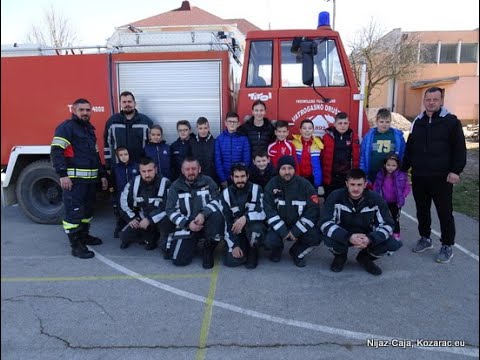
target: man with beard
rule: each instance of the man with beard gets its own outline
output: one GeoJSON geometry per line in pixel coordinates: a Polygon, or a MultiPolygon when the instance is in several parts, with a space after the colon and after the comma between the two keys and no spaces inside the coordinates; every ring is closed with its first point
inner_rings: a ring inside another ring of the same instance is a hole
{"type": "Polygon", "coordinates": [[[263,209],[263,192],[260,186],[249,181],[249,174],[246,165],[242,163],[237,163],[232,165],[230,175],[232,182],[222,193],[222,198],[223,212],[226,220],[225,239],[228,246],[225,256],[224,262],[226,266],[232,267],[245,263],[246,268],[252,269],[257,267],[258,259],[258,243],[262,241],[265,230],[265,213],[263,209]]]}
{"type": "Polygon", "coordinates": [[[176,230],[173,235],[172,242],[168,246],[171,252],[173,265],[184,266],[192,262],[197,243],[201,238],[205,239],[203,246],[203,268],[208,269],[214,267],[214,250],[223,235],[225,225],[221,207],[217,184],[209,176],[201,174],[201,168],[198,160],[188,157],[183,161],[181,168],[182,175],[174,181],[168,193],[166,211],[169,218],[176,226],[176,230]]]}
{"type": "Polygon", "coordinates": [[[167,197],[167,191],[171,184],[169,179],[157,174],[157,169],[154,160],[148,157],[145,157],[140,160],[139,169],[140,175],[138,175],[127,183],[120,197],[120,206],[122,210],[124,219],[129,223],[124,227],[120,233],[121,244],[120,248],[125,250],[132,242],[139,241],[145,244],[145,250],[152,250],[156,248],[159,235],[161,240],[161,247],[165,258],[169,258],[166,252],[166,245],[168,234],[173,231],[174,227],[166,215],[165,208],[167,197]]]}
{"type": "Polygon", "coordinates": [[[285,241],[294,241],[289,251],[296,266],[301,267],[306,266],[305,256],[320,243],[320,233],[316,225],[319,215],[319,200],[313,185],[307,180],[302,177],[295,175],[295,159],[288,154],[280,158],[278,162],[278,175],[271,179],[265,188],[265,211],[269,227],[265,240],[265,246],[271,249],[270,260],[274,262],[280,262],[285,241]]]}
{"type": "Polygon", "coordinates": [[[120,147],[124,147],[128,149],[131,161],[137,164],[144,153],[144,148],[149,138],[149,130],[153,124],[153,121],[145,115],[140,113],[136,109],[136,104],[134,95],[130,91],[125,91],[120,94],[120,105],[121,111],[111,116],[105,124],[104,139],[104,152],[105,164],[108,171],[119,162],[115,155],[115,150],[120,147]]]}
{"type": "Polygon", "coordinates": [[[86,245],[99,245],[103,243],[99,238],[89,235],[90,222],[93,216],[93,208],[96,196],[96,184],[100,178],[102,183],[102,187],[105,191],[108,185],[105,172],[102,167],[99,156],[96,142],[95,129],[90,123],[91,105],[87,99],[79,99],[73,103],[71,119],[66,120],[57,127],[51,145],[51,158],[53,166],[60,179],[60,184],[63,191],[63,199],[65,210],[65,215],[63,221],[63,227],[69,238],[72,251],[72,256],[84,259],[92,258],[96,254],[88,249],[86,245]]]}
{"type": "Polygon", "coordinates": [[[325,209],[320,221],[320,228],[323,234],[323,240],[326,245],[335,256],[330,268],[334,272],[341,272],[346,261],[349,247],[360,249],[356,259],[359,264],[368,272],[373,275],[381,275],[382,271],[374,262],[381,256],[399,249],[402,245],[401,241],[397,241],[392,235],[394,223],[386,203],[380,195],[373,191],[367,189],[367,175],[363,170],[356,168],[348,172],[346,178],[346,188],[339,189],[332,192],[325,202],[325,209]]]}

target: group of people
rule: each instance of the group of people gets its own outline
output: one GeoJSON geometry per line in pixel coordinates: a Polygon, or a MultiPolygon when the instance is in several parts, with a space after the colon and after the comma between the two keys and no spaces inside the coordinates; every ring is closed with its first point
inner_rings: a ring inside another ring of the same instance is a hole
{"type": "Polygon", "coordinates": [[[323,241],[334,255],[330,268],[334,272],[342,271],[350,247],[358,248],[357,262],[369,273],[379,276],[383,271],[373,262],[383,255],[397,250],[402,246],[399,221],[401,209],[411,188],[407,172],[411,167],[413,193],[417,209],[420,238],[412,250],[419,253],[432,248],[430,207],[433,199],[441,222],[442,246],[436,258],[437,262],[446,263],[452,259],[455,230],[452,208],[452,190],[466,163],[465,141],[460,121],[443,107],[444,89],[433,87],[424,94],[424,111],[415,119],[407,143],[400,130],[391,127],[391,112],[387,109],[379,109],[375,127],[369,130],[360,145],[358,135],[350,128],[348,114],[340,112],[322,138],[314,136],[314,123],[306,118],[299,126],[300,134],[294,134],[290,141],[289,124],[284,121],[271,122],[266,116],[266,104],[259,100],[252,104],[252,116],[241,125],[238,114],[231,112],[226,115],[223,131],[216,139],[210,132],[208,119],[201,117],[196,122],[197,134],[192,134],[191,123],[184,119],[177,122],[178,139],[169,145],[164,141],[162,127],[137,111],[134,95],[130,92],[120,93],[120,113],[115,114],[106,122],[104,134],[105,171],[100,162],[94,127],[90,124],[91,105],[86,99],[79,99],[72,105],[72,117],[57,126],[51,148],[52,161],[64,193],[65,215],[63,226],[70,240],[73,257],[90,258],[95,255],[86,245],[100,245],[102,240],[89,234],[97,183],[100,178],[103,189],[111,188],[117,221],[113,237],[120,237],[122,250],[135,242],[143,244],[147,250],[154,250],[159,244],[165,258],[180,266],[190,264],[196,252],[198,242],[202,240],[202,266],[207,269],[214,266],[214,251],[220,240],[226,240],[224,265],[256,268],[260,245],[269,251],[269,259],[275,263],[281,260],[285,242],[292,242],[289,253],[296,266],[304,268],[306,255],[323,241]],[[325,197],[323,208],[319,197],[325,197]]]}

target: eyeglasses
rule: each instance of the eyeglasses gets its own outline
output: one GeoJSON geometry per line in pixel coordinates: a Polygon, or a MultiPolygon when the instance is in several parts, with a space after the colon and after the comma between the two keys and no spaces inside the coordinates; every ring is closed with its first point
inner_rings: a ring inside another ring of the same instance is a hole
{"type": "Polygon", "coordinates": [[[236,124],[240,121],[235,121],[227,120],[226,122],[230,124],[236,124]]]}
{"type": "Polygon", "coordinates": [[[181,132],[185,132],[191,130],[187,128],[183,129],[179,129],[176,131],[181,132]]]}

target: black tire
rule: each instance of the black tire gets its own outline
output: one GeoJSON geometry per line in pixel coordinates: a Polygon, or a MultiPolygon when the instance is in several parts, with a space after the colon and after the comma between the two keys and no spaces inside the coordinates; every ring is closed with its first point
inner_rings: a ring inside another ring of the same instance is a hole
{"type": "Polygon", "coordinates": [[[46,160],[41,160],[32,163],[25,167],[19,176],[16,187],[16,194],[19,205],[27,216],[35,222],[42,224],[59,224],[63,218],[64,210],[62,196],[63,192],[60,186],[59,179],[50,162],[46,160]]]}

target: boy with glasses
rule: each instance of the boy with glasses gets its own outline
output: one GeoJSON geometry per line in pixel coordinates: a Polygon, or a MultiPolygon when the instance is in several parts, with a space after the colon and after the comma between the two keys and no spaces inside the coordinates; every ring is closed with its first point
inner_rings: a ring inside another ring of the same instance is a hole
{"type": "Polygon", "coordinates": [[[239,117],[237,113],[233,112],[229,112],[226,117],[225,124],[226,129],[217,138],[215,144],[215,164],[217,173],[222,189],[225,189],[228,185],[230,171],[232,164],[241,162],[248,166],[249,166],[251,162],[250,145],[247,137],[238,133],[237,130],[239,126],[239,117]]]}

